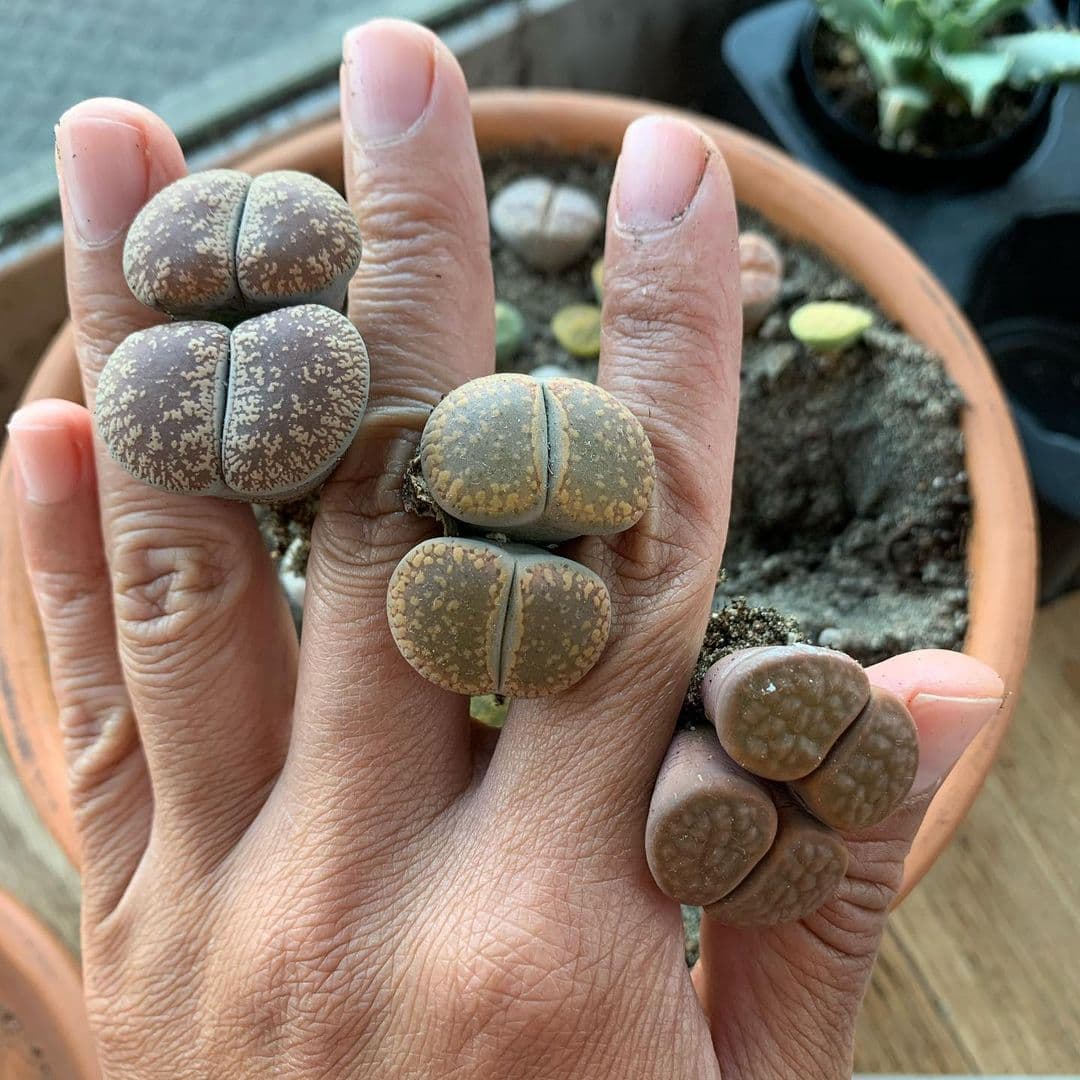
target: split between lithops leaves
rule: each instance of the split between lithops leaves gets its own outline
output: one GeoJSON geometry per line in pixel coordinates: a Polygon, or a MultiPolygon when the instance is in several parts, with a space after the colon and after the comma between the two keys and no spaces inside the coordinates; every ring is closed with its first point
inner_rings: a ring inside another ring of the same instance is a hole
{"type": "Polygon", "coordinates": [[[144,206],[128,230],[122,266],[130,289],[143,304],[173,315],[235,320],[241,317],[287,305],[318,303],[342,310],[348,285],[361,259],[361,236],[348,204],[329,186],[307,173],[279,170],[253,178],[241,172],[219,169],[189,175],[165,187],[144,206]]]}
{"type": "Polygon", "coordinates": [[[633,527],[647,508],[654,484],[654,457],[648,438],[638,419],[609,393],[590,383],[574,379],[538,380],[525,375],[499,374],[471,381],[451,392],[433,411],[420,438],[420,459],[423,476],[433,499],[450,516],[468,524],[520,540],[549,544],[582,535],[608,535],[633,527]]]}
{"type": "Polygon", "coordinates": [[[448,538],[423,541],[400,561],[391,578],[387,599],[388,619],[393,637],[404,659],[427,679],[453,692],[472,695],[501,694],[511,697],[538,697],[557,693],[579,681],[596,664],[605,646],[610,628],[610,597],[602,579],[584,567],[541,549],[518,545],[502,546],[476,539],[448,538]]]}
{"type": "Polygon", "coordinates": [[[113,352],[98,382],[95,414],[98,428],[112,457],[140,481],[177,493],[221,496],[255,502],[287,502],[313,491],[324,481],[350,445],[366,408],[370,368],[363,339],[345,316],[317,304],[286,308],[251,319],[231,331],[216,322],[198,321],[164,324],[132,334],[113,352]]]}

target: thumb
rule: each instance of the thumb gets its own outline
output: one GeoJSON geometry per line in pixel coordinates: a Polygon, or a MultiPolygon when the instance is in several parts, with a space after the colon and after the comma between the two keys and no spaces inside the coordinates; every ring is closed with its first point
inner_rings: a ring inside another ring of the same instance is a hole
{"type": "Polygon", "coordinates": [[[932,798],[969,745],[1003,705],[1003,681],[988,666],[964,654],[929,649],[896,657],[867,670],[871,684],[896,694],[908,705],[919,732],[920,765],[910,796],[897,812],[875,828],[845,836],[849,852],[848,873],[833,899],[800,923],[756,929],[740,929],[702,920],[700,962],[693,976],[709,1021],[722,1071],[752,1080],[758,1077],[849,1078],[852,1074],[855,1021],[867,987],[889,910],[901,884],[904,861],[932,798]]]}

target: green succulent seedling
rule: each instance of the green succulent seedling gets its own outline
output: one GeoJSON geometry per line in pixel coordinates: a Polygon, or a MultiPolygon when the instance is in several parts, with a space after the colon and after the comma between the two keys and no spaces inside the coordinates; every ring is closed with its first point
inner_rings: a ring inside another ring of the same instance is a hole
{"type": "Polygon", "coordinates": [[[1005,17],[1025,10],[1030,0],[817,0],[823,20],[836,32],[856,43],[878,88],[878,113],[883,142],[892,145],[903,132],[912,130],[931,106],[960,100],[975,117],[983,116],[998,90],[1007,85],[1019,89],[1080,78],[1080,33],[1061,27],[1006,34],[994,34],[1005,17]]]}
{"type": "Polygon", "coordinates": [[[551,328],[554,336],[559,344],[571,354],[583,359],[594,359],[599,356],[601,344],[601,311],[598,306],[586,304],[572,304],[561,309],[552,319],[551,328]]]}
{"type": "Polygon", "coordinates": [[[525,332],[525,321],[520,311],[512,305],[503,301],[495,301],[496,360],[500,366],[507,366],[517,357],[523,344],[525,332]]]}
{"type": "Polygon", "coordinates": [[[839,352],[855,343],[874,322],[873,314],[861,306],[839,301],[824,301],[804,304],[795,310],[789,318],[789,329],[796,339],[818,352],[827,353],[839,352]]]}

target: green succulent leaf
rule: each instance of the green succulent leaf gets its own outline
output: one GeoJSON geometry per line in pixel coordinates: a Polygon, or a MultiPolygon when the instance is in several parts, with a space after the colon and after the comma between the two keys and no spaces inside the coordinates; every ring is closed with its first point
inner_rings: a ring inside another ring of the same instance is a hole
{"type": "Polygon", "coordinates": [[[879,124],[885,140],[894,141],[902,132],[912,129],[931,105],[933,99],[930,93],[922,87],[914,84],[900,84],[886,87],[879,91],[878,98],[879,124]]]}
{"type": "Polygon", "coordinates": [[[884,31],[879,31],[883,36],[905,40],[910,42],[924,40],[929,37],[932,31],[932,24],[919,0],[886,0],[885,14],[886,24],[884,31]]]}
{"type": "Polygon", "coordinates": [[[1023,11],[1029,6],[1031,0],[973,0],[966,10],[958,12],[958,19],[963,26],[970,42],[981,40],[989,29],[1008,15],[1023,11]]]}
{"type": "Polygon", "coordinates": [[[923,48],[918,42],[884,38],[865,28],[856,36],[856,43],[875,81],[879,88],[917,80],[918,69],[922,66],[923,48]]]}
{"type": "Polygon", "coordinates": [[[879,0],[817,0],[822,18],[838,33],[848,36],[854,36],[860,27],[867,26],[880,33],[884,33],[886,29],[884,13],[879,0]]]}
{"type": "Polygon", "coordinates": [[[947,53],[936,48],[933,57],[943,77],[958,88],[967,102],[972,114],[977,117],[982,116],[995,91],[1005,82],[1014,61],[1009,53],[983,52],[947,53]]]}
{"type": "Polygon", "coordinates": [[[988,45],[996,51],[1008,55],[1011,59],[1009,82],[1015,87],[1022,88],[1041,83],[1080,79],[1080,32],[1062,29],[1052,30],[1039,30],[1021,34],[1000,36],[990,40],[988,45]]]}

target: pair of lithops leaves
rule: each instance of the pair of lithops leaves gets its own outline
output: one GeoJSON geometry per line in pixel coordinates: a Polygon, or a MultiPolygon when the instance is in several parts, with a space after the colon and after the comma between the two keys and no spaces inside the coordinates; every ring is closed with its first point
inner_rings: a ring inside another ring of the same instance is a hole
{"type": "Polygon", "coordinates": [[[708,724],[677,732],[656,781],[647,826],[645,850],[655,881],[666,894],[727,924],[745,926],[791,922],[809,915],[833,896],[846,871],[848,854],[841,834],[865,830],[883,822],[909,793],[918,767],[918,731],[903,701],[887,691],[871,686],[865,671],[851,658],[838,652],[808,645],[748,649],[715,663],[703,680],[702,697],[708,724]]]}
{"type": "Polygon", "coordinates": [[[253,177],[229,170],[213,170],[175,181],[149,201],[134,221],[126,237],[123,266],[130,289],[143,304],[180,319],[131,334],[112,354],[99,379],[96,401],[97,425],[112,456],[139,480],[178,493],[222,496],[261,502],[285,502],[308,494],[325,480],[352,441],[366,407],[369,383],[368,355],[361,336],[340,310],[362,252],[359,230],[347,204],[333,189],[312,176],[288,170],[253,177]]]}
{"type": "Polygon", "coordinates": [[[432,539],[407,553],[391,577],[387,605],[391,629],[403,657],[427,679],[458,693],[536,697],[560,692],[584,677],[603,652],[610,628],[610,598],[604,582],[592,571],[539,546],[586,535],[611,535],[631,528],[647,509],[654,482],[654,455],[643,427],[630,411],[602,388],[572,378],[541,379],[506,373],[472,381],[452,392],[432,411],[420,439],[420,467],[429,494],[444,513],[481,536],[432,539]]]}

